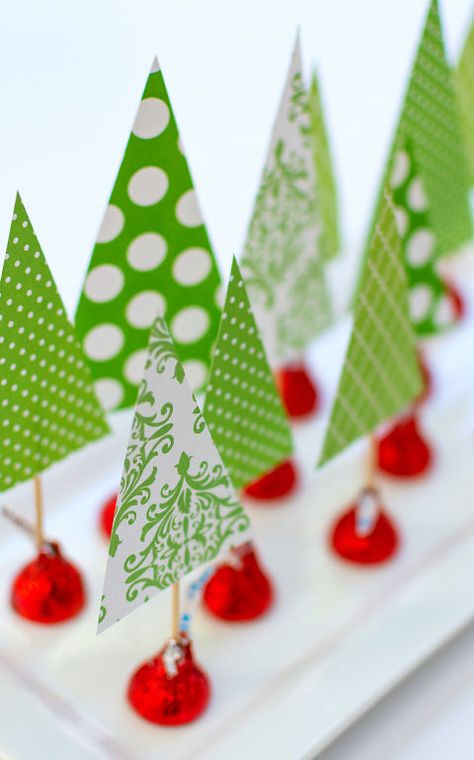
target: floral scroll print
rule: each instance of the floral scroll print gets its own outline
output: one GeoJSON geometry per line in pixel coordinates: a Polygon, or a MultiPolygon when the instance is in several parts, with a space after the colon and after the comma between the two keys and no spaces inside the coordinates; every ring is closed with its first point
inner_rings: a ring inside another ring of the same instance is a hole
{"type": "Polygon", "coordinates": [[[197,567],[213,559],[221,552],[248,539],[249,521],[240,503],[195,399],[187,382],[165,322],[159,317],[152,328],[143,380],[140,386],[130,440],[126,454],[110,545],[103,597],[107,603],[102,606],[99,630],[103,630],[161,590],[166,588],[197,567]]]}
{"type": "Polygon", "coordinates": [[[318,245],[321,228],[314,162],[308,94],[303,85],[299,47],[297,43],[275,127],[270,149],[249,227],[242,263],[242,268],[254,310],[272,366],[276,366],[294,357],[331,321],[331,310],[322,267],[319,260],[318,245]]]}

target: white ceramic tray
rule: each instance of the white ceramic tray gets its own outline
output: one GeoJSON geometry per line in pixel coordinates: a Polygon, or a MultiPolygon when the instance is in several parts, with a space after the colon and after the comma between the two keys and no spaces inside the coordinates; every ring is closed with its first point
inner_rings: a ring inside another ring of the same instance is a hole
{"type": "MultiPolygon", "coordinates": [[[[196,724],[180,729],[157,728],[142,721],[129,710],[123,696],[128,677],[139,662],[158,651],[169,632],[170,600],[166,592],[97,638],[95,628],[107,547],[97,532],[97,512],[102,501],[117,486],[131,415],[116,416],[114,436],[89,448],[49,472],[45,478],[48,535],[61,538],[66,553],[85,570],[90,604],[76,621],[46,630],[20,620],[9,610],[8,589],[14,573],[33,554],[26,540],[3,522],[0,545],[0,696],[9,706],[0,713],[0,757],[9,760],[30,760],[39,741],[48,747],[47,760],[103,757],[118,760],[237,760],[270,757],[274,760],[300,760],[313,757],[363,712],[474,617],[474,600],[470,580],[474,575],[474,419],[471,412],[474,395],[474,322],[470,320],[430,346],[430,362],[437,380],[437,397],[425,406],[422,417],[426,434],[436,446],[436,466],[431,476],[410,485],[379,479],[385,502],[403,533],[400,556],[384,568],[356,569],[338,561],[327,551],[326,536],[333,518],[357,492],[363,471],[364,445],[356,445],[318,474],[313,470],[324,429],[324,417],[295,429],[304,485],[295,498],[276,507],[249,505],[261,554],[277,585],[277,602],[271,614],[255,624],[242,626],[219,623],[198,611],[193,628],[196,655],[212,679],[213,697],[208,712],[196,724]],[[31,716],[27,733],[19,716],[22,708],[31,716]]],[[[314,358],[324,387],[334,387],[347,340],[349,324],[342,324],[317,344],[314,358]]],[[[31,508],[29,486],[21,486],[8,502],[26,516],[31,508]]]]}

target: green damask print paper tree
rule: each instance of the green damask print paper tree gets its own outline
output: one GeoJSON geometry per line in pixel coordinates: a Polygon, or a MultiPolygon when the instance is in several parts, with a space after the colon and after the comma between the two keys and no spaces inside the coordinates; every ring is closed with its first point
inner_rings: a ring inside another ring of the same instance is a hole
{"type": "Polygon", "coordinates": [[[457,67],[454,72],[455,82],[460,110],[462,130],[469,164],[470,184],[474,186],[474,20],[470,26],[457,67]]]}
{"type": "Polygon", "coordinates": [[[352,333],[323,445],[319,464],[324,464],[341,452],[354,441],[375,431],[378,426],[405,408],[420,393],[422,386],[415,348],[415,339],[409,314],[407,293],[408,285],[397,228],[392,198],[386,190],[365,264],[354,313],[352,333]]]}
{"type": "Polygon", "coordinates": [[[249,521],[237,497],[229,474],[216,447],[186,378],[184,369],[164,318],[157,317],[151,330],[144,373],[139,389],[129,444],[126,453],[110,543],[99,626],[99,631],[104,630],[162,590],[176,583],[189,572],[249,538],[249,521]]]}
{"type": "Polygon", "coordinates": [[[17,194],[0,284],[0,384],[1,390],[0,413],[0,493],[41,473],[55,463],[107,434],[109,430],[103,411],[94,392],[91,374],[74,330],[68,319],[60,296],[21,198],[17,194]]]}
{"type": "MultiPolygon", "coordinates": [[[[395,135],[385,168],[381,188],[386,188],[393,171],[395,156],[408,138],[411,142],[430,208],[430,222],[438,242],[440,257],[449,254],[458,249],[472,237],[472,221],[468,201],[469,177],[461,129],[461,125],[452,72],[447,60],[437,0],[432,0],[430,6],[407,88],[395,135]]],[[[379,213],[379,208],[383,201],[381,189],[367,241],[372,239],[374,225],[379,213]]]]}
{"type": "Polygon", "coordinates": [[[272,368],[276,369],[298,358],[310,341],[331,322],[331,310],[319,244],[322,231],[321,213],[317,200],[314,151],[308,95],[303,79],[300,46],[297,38],[273,131],[260,185],[249,226],[241,263],[241,267],[255,315],[272,368]]]}
{"type": "Polygon", "coordinates": [[[145,360],[149,330],[157,313],[165,314],[184,366],[193,388],[200,389],[205,385],[210,364],[211,348],[217,332],[220,310],[217,303],[220,278],[211,244],[202,217],[170,101],[159,64],[155,60],[148,78],[125,152],[97,238],[76,312],[76,325],[91,367],[99,397],[108,410],[133,407],[145,360]]]}
{"type": "Polygon", "coordinates": [[[339,213],[337,191],[328,132],[325,119],[319,83],[316,70],[314,68],[311,80],[309,96],[309,101],[315,168],[317,187],[317,195],[321,218],[321,231],[319,245],[320,256],[325,260],[329,260],[335,257],[341,249],[339,213]]]}
{"type": "Polygon", "coordinates": [[[234,257],[225,302],[215,348],[210,378],[205,397],[204,415],[212,435],[236,488],[245,487],[281,463],[293,454],[293,446],[291,430],[276,387],[274,377],[268,362],[238,265],[234,257]]]}

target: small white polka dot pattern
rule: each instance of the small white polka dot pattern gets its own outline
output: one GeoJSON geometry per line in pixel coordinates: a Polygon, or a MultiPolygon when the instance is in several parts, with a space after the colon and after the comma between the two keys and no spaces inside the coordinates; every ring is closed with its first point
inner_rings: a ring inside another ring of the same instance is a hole
{"type": "Polygon", "coordinates": [[[156,60],[151,70],[119,171],[94,248],[76,314],[76,326],[96,384],[96,389],[105,408],[109,410],[132,407],[135,403],[141,367],[139,359],[146,348],[151,325],[157,316],[167,316],[182,362],[201,369],[192,373],[194,391],[202,389],[207,379],[212,349],[219,323],[220,309],[214,297],[220,282],[220,276],[196,196],[186,159],[179,144],[178,130],[160,67],[156,60]]]}
{"type": "Polygon", "coordinates": [[[106,435],[110,431],[94,392],[91,375],[73,328],[68,320],[59,294],[20,197],[17,196],[0,286],[0,492],[32,477],[85,445],[106,435]]]}
{"type": "Polygon", "coordinates": [[[212,435],[236,488],[244,487],[292,455],[293,451],[292,435],[259,334],[242,277],[237,263],[234,257],[227,294],[218,335],[205,399],[204,414],[212,435]]]}

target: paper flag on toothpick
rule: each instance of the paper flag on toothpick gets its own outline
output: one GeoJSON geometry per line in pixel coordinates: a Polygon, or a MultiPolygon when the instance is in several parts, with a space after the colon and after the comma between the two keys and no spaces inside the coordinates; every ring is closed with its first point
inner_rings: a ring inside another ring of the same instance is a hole
{"type": "Polygon", "coordinates": [[[216,444],[236,488],[244,487],[292,455],[293,447],[291,430],[276,387],[274,377],[267,360],[238,265],[234,257],[227,294],[216,344],[209,383],[206,393],[204,415],[216,444]]]}
{"type": "Polygon", "coordinates": [[[297,38],[279,108],[259,189],[245,244],[241,267],[257,322],[272,367],[276,368],[298,356],[312,339],[331,322],[331,310],[318,243],[321,232],[321,220],[316,198],[316,179],[308,97],[303,81],[300,46],[297,38]]]}
{"type": "Polygon", "coordinates": [[[422,391],[422,382],[415,350],[415,338],[410,321],[407,296],[407,278],[402,256],[391,196],[385,192],[366,261],[354,314],[353,328],[319,463],[323,464],[341,452],[353,441],[374,431],[377,426],[405,408],[422,391]]]}
{"type": "MultiPolygon", "coordinates": [[[[469,181],[459,115],[452,74],[446,57],[437,0],[432,0],[414,63],[396,133],[387,163],[381,187],[385,189],[392,173],[395,155],[406,139],[410,139],[430,207],[430,221],[438,241],[440,255],[450,254],[472,238],[472,223],[468,200],[469,181]]],[[[369,242],[383,199],[381,190],[371,227],[369,242]]]]}
{"type": "Polygon", "coordinates": [[[319,250],[322,258],[328,260],[336,256],[340,250],[339,214],[336,183],[334,173],[328,134],[325,121],[317,74],[314,69],[311,81],[309,101],[315,168],[317,183],[317,196],[320,209],[322,227],[319,244],[319,250]]]}
{"type": "Polygon", "coordinates": [[[190,388],[165,321],[159,317],[152,327],[143,379],[140,385],[131,434],[124,465],[110,543],[99,626],[100,632],[194,569],[214,559],[218,554],[249,539],[249,521],[236,495],[233,485],[190,388]]]}
{"type": "Polygon", "coordinates": [[[220,278],[211,245],[200,211],[161,70],[155,60],[147,82],[129,140],[92,255],[76,315],[76,324],[92,369],[97,391],[105,407],[110,410],[134,406],[144,364],[149,331],[157,313],[165,314],[192,386],[197,390],[205,384],[210,364],[211,350],[218,328],[220,309],[217,302],[220,278]]]}
{"type": "Polygon", "coordinates": [[[395,153],[391,182],[396,220],[408,278],[408,293],[411,322],[418,337],[423,337],[436,334],[455,322],[452,303],[444,283],[437,271],[439,251],[435,234],[430,222],[429,204],[422,177],[418,170],[411,144],[409,140],[395,153]]]}
{"type": "Polygon", "coordinates": [[[474,21],[470,27],[459,61],[458,66],[454,73],[459,103],[464,141],[469,164],[470,178],[471,185],[474,185],[474,21]]]}
{"type": "Polygon", "coordinates": [[[106,435],[110,431],[94,392],[90,372],[33,229],[20,197],[17,195],[0,285],[0,493],[18,483],[30,479],[69,454],[106,435]]]}

